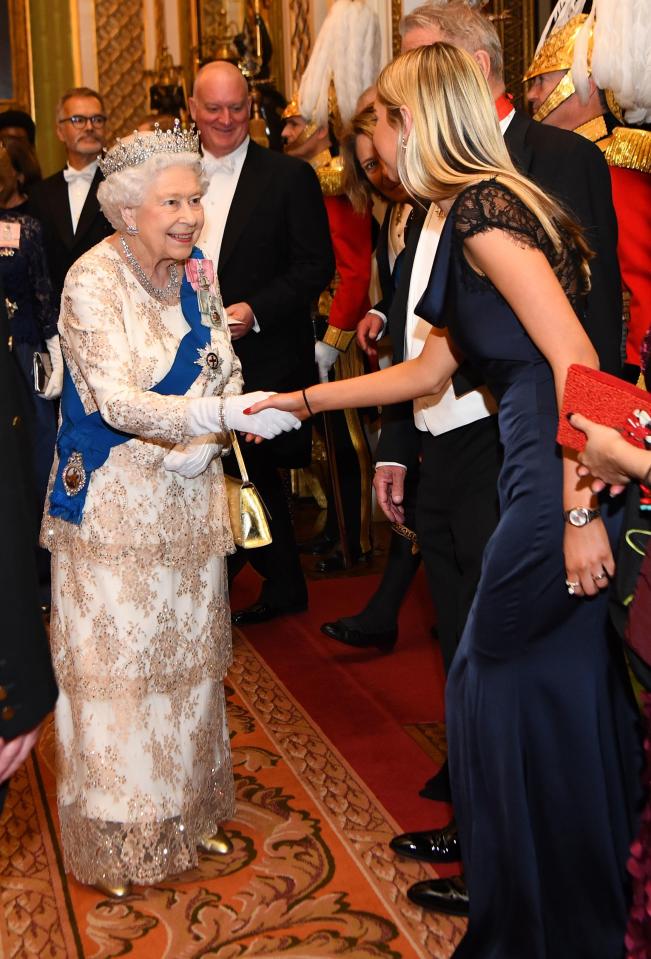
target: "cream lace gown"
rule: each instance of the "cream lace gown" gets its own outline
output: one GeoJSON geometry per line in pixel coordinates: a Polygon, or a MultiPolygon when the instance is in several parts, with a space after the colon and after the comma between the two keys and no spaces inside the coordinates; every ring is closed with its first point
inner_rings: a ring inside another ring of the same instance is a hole
{"type": "MultiPolygon", "coordinates": [[[[86,412],[100,410],[111,425],[137,437],[112,450],[105,464],[92,475],[81,526],[45,515],[41,541],[52,552],[52,652],[60,693],[56,711],[58,801],[66,868],[84,883],[125,881],[150,884],[197,864],[197,841],[232,815],[234,801],[223,680],[232,653],[224,556],[233,550],[220,458],[213,459],[205,472],[192,480],[164,469],[162,459],[174,444],[187,440],[186,399],[147,392],[169,369],[188,326],[179,306],[164,306],[147,294],[109,243],[105,240],[76,262],[66,278],[59,327],[65,359],[86,412]]],[[[212,332],[211,350],[219,356],[218,368],[212,369],[198,356],[202,371],[186,396],[241,393],[241,371],[227,332],[212,332]]]]}

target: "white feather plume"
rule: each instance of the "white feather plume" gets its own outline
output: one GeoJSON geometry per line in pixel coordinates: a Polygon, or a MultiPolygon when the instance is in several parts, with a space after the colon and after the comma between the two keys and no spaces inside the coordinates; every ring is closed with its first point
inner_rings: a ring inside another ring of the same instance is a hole
{"type": "Polygon", "coordinates": [[[546,25],[542,33],[534,55],[537,55],[550,33],[561,28],[571,19],[575,16],[583,12],[586,0],[558,0],[550,15],[546,25]]]}
{"type": "Polygon", "coordinates": [[[591,67],[589,61],[589,53],[590,39],[595,17],[595,9],[594,4],[591,12],[581,27],[576,37],[571,72],[573,84],[580,101],[584,104],[588,102],[590,91],[590,85],[591,67]]]}
{"type": "Polygon", "coordinates": [[[612,90],[618,102],[624,110],[627,121],[631,123],[651,122],[651,13],[648,0],[592,0],[595,13],[594,41],[592,59],[592,75],[599,88],[612,90]]]}
{"type": "Polygon", "coordinates": [[[364,0],[335,0],[318,34],[311,57],[302,78],[299,91],[299,103],[302,116],[320,126],[327,124],[328,114],[328,95],[330,79],[334,80],[340,114],[344,123],[349,122],[354,114],[357,101],[362,92],[376,81],[379,71],[381,42],[379,19],[364,0]]]}

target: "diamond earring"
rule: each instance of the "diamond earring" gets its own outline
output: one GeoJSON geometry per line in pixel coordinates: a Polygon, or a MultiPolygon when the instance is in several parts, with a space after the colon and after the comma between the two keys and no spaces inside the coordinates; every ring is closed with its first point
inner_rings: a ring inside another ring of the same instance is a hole
{"type": "Polygon", "coordinates": [[[128,225],[126,229],[126,231],[129,235],[133,236],[138,234],[138,230],[136,226],[134,225],[128,225]]]}

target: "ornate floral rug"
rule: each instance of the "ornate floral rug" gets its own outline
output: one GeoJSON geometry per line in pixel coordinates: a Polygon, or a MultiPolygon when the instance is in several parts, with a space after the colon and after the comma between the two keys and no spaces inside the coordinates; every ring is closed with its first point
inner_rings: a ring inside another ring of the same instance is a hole
{"type": "Polygon", "coordinates": [[[14,779],[0,827],[0,956],[15,959],[82,959],[108,959],[127,955],[133,959],[244,959],[248,957],[350,957],[356,959],[420,959],[450,956],[464,932],[463,921],[420,911],[403,894],[412,882],[433,875],[424,866],[396,859],[386,845],[398,827],[241,634],[235,642],[235,662],[228,679],[229,714],[237,792],[237,816],[226,826],[236,849],[231,857],[205,856],[197,870],[151,888],[137,887],[127,900],[115,903],[66,876],[62,869],[54,789],[52,724],[47,726],[35,756],[14,779]]]}

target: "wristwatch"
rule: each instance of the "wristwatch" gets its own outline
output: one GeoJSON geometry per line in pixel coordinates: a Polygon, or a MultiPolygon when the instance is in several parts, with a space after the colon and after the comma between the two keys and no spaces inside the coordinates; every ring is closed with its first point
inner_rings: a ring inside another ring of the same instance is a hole
{"type": "Polygon", "coordinates": [[[566,522],[575,527],[582,527],[586,525],[596,518],[600,516],[601,512],[600,508],[592,509],[584,507],[576,507],[563,512],[563,516],[566,522]]]}

